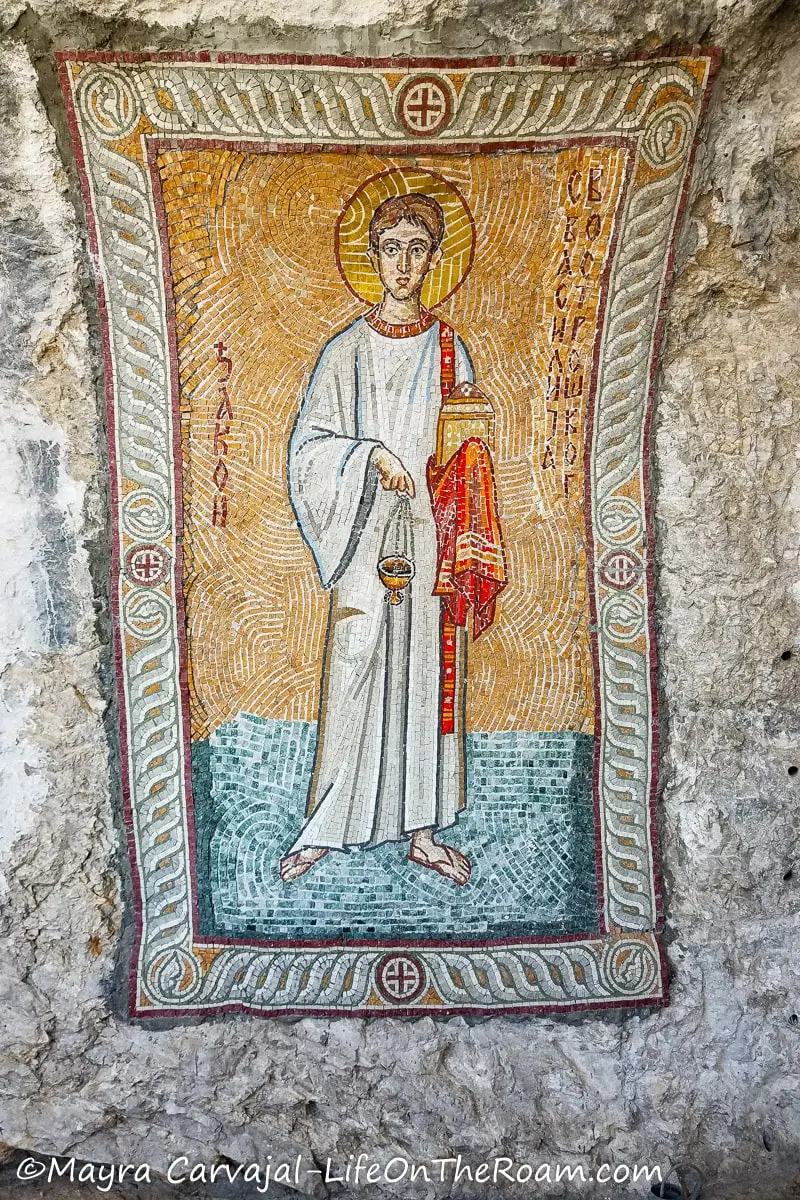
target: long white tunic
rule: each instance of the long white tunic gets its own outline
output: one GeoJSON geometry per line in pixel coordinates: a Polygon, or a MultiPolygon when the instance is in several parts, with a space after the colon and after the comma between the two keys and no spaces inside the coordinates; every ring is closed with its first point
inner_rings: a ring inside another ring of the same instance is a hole
{"type": "MultiPolygon", "coordinates": [[[[418,829],[451,825],[464,802],[464,717],[465,637],[458,638],[457,677],[461,682],[453,734],[440,735],[440,599],[432,595],[436,570],[436,534],[425,476],[427,458],[435,450],[437,419],[441,403],[439,321],[423,333],[401,338],[385,337],[361,317],[326,344],[316,366],[291,437],[289,452],[289,491],[302,533],[312,552],[323,584],[331,593],[321,692],[318,742],[305,825],[290,853],[305,847],[345,848],[398,840],[418,829]],[[377,571],[378,558],[391,551],[398,494],[382,489],[370,455],[380,444],[399,457],[416,483],[416,496],[411,502],[415,575],[399,606],[388,605],[377,571]]],[[[472,365],[463,343],[456,337],[456,382],[473,381],[472,365]]]]}

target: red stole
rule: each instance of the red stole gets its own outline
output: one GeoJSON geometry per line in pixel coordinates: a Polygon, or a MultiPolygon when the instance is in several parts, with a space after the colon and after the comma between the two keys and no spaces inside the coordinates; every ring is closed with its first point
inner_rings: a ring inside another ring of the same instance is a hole
{"type": "MultiPolygon", "coordinates": [[[[427,462],[427,479],[437,534],[437,575],[433,594],[442,597],[441,636],[441,733],[452,733],[454,729],[456,678],[456,627],[466,625],[468,611],[472,610],[473,640],[490,627],[495,618],[496,598],[507,582],[504,545],[498,514],[492,457],[483,439],[472,437],[467,439],[444,466],[437,465],[434,455],[427,462]]],[[[443,401],[450,395],[455,384],[455,349],[453,328],[440,322],[441,392],[443,401]]]]}

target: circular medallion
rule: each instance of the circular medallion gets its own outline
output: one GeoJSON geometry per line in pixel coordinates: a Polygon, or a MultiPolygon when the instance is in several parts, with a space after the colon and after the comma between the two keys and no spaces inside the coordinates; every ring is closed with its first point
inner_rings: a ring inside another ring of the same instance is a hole
{"type": "Polygon", "coordinates": [[[601,503],[597,512],[597,524],[602,537],[607,541],[623,545],[636,540],[641,535],[642,521],[642,511],[630,498],[623,496],[611,496],[601,503]]]}
{"type": "Polygon", "coordinates": [[[133,131],[139,120],[140,112],[138,103],[130,82],[120,71],[109,67],[94,67],[83,71],[78,81],[76,92],[77,103],[100,137],[117,139],[124,137],[133,131]]]}
{"type": "Polygon", "coordinates": [[[172,1001],[186,1003],[192,999],[202,986],[203,976],[199,961],[182,946],[174,946],[159,954],[149,967],[147,974],[147,988],[159,1002],[172,1001]]]}
{"type": "Polygon", "coordinates": [[[645,611],[643,601],[634,593],[624,592],[620,594],[608,596],[601,605],[601,620],[604,633],[614,641],[624,643],[634,641],[645,629],[645,611]]]}
{"type": "Polygon", "coordinates": [[[164,536],[169,528],[169,511],[166,503],[159,495],[146,489],[141,488],[127,495],[122,505],[123,522],[126,530],[133,537],[144,539],[152,539],[164,536]]]}
{"type": "Polygon", "coordinates": [[[601,580],[608,586],[617,590],[627,590],[639,582],[643,569],[641,561],[628,550],[613,550],[606,554],[599,564],[598,570],[601,580]]]}
{"type": "Polygon", "coordinates": [[[152,641],[163,634],[169,626],[171,618],[171,609],[168,599],[156,591],[143,591],[136,589],[128,594],[123,605],[123,618],[125,626],[134,636],[144,641],[152,641]]]}
{"type": "Polygon", "coordinates": [[[631,938],[612,942],[605,949],[602,964],[602,970],[612,992],[625,996],[644,995],[652,994],[658,980],[659,967],[652,949],[645,941],[631,938]]]}
{"type": "Polygon", "coordinates": [[[343,208],[335,229],[335,254],[340,273],[349,290],[362,301],[375,306],[383,297],[383,287],[369,256],[369,226],[374,213],[381,203],[391,198],[415,194],[425,195],[437,201],[445,216],[445,233],[441,244],[442,258],[429,272],[422,289],[421,297],[424,308],[430,309],[448,299],[462,283],[471,268],[475,241],[474,219],[466,201],[454,184],[435,172],[416,167],[395,167],[379,173],[365,180],[343,208]]]}
{"type": "Polygon", "coordinates": [[[695,113],[689,105],[680,101],[673,101],[656,110],[650,116],[641,143],[642,154],[648,164],[657,170],[672,166],[683,155],[691,141],[694,129],[695,113]]]}
{"type": "Polygon", "coordinates": [[[385,956],[378,963],[375,974],[376,987],[383,998],[393,1004],[408,1005],[418,998],[425,986],[426,980],[425,972],[421,962],[417,957],[410,954],[394,952],[385,956]]]}
{"type": "Polygon", "coordinates": [[[407,131],[417,137],[431,137],[437,135],[449,124],[452,114],[452,98],[449,86],[439,77],[432,75],[416,76],[404,84],[399,93],[397,103],[397,115],[400,122],[407,131]]]}
{"type": "Polygon", "coordinates": [[[130,581],[141,586],[150,587],[156,586],[163,582],[168,573],[170,563],[169,556],[165,549],[155,544],[142,544],[132,547],[127,553],[125,559],[125,573],[130,581]]]}

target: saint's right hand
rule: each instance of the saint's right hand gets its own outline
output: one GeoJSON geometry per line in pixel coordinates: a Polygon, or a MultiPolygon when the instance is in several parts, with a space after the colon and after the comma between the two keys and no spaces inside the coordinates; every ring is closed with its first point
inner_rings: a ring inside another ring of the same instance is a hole
{"type": "Polygon", "coordinates": [[[400,459],[384,447],[380,446],[373,452],[372,461],[378,471],[383,489],[404,492],[413,498],[415,494],[415,484],[400,459]]]}

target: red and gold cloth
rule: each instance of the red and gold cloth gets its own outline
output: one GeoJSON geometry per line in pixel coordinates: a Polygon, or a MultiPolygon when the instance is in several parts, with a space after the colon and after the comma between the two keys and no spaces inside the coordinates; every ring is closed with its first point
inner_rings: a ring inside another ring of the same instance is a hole
{"type": "Polygon", "coordinates": [[[441,733],[453,732],[456,676],[455,649],[456,627],[466,625],[468,612],[472,610],[472,629],[474,640],[494,622],[497,596],[507,583],[505,552],[499,518],[491,452],[483,439],[472,437],[467,439],[444,466],[438,466],[433,455],[427,463],[427,480],[437,532],[437,574],[433,594],[442,597],[442,670],[441,733]]]}

